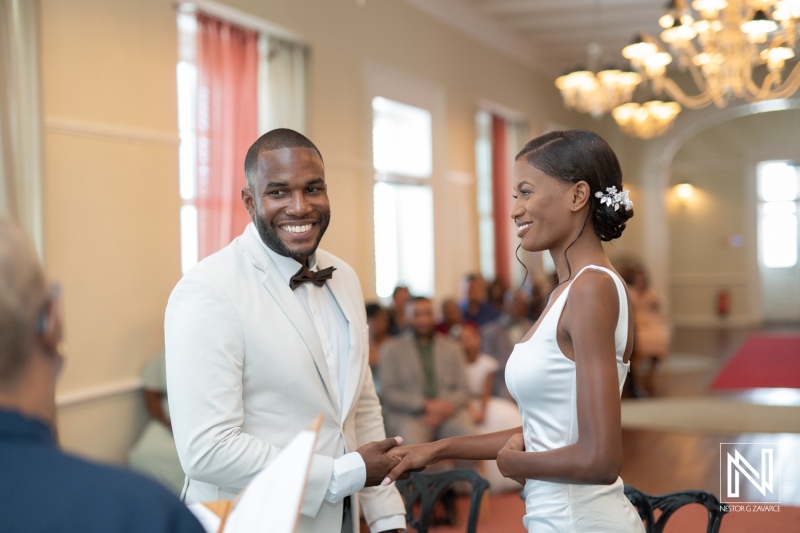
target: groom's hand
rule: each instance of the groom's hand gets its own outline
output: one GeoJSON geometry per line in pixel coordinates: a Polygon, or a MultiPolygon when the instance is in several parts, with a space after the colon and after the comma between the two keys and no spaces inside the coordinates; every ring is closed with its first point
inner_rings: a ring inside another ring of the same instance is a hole
{"type": "Polygon", "coordinates": [[[386,476],[393,468],[399,464],[399,459],[386,454],[390,450],[402,444],[402,437],[396,437],[368,443],[362,446],[356,450],[362,457],[366,466],[366,481],[365,486],[370,487],[379,485],[386,476]]]}

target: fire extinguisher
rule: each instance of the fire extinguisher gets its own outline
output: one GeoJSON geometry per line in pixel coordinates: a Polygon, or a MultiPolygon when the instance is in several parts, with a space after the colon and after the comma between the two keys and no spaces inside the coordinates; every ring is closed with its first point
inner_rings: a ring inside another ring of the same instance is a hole
{"type": "Polygon", "coordinates": [[[730,294],[727,288],[723,288],[718,292],[716,300],[717,313],[719,317],[724,318],[729,314],[730,308],[730,294]]]}

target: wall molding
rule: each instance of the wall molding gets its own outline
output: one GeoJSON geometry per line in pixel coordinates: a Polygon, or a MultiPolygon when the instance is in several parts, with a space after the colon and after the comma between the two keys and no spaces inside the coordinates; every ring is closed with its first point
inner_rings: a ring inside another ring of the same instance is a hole
{"type": "Polygon", "coordinates": [[[691,274],[673,274],[670,279],[670,285],[673,287],[693,287],[697,286],[706,287],[711,287],[723,285],[730,286],[747,286],[751,281],[746,274],[742,273],[723,273],[717,274],[707,273],[695,273],[691,274]]]}
{"type": "Polygon", "coordinates": [[[55,402],[58,409],[71,409],[106,400],[111,398],[136,392],[142,389],[142,383],[140,378],[129,378],[112,382],[80,389],[63,393],[57,394],[55,402]]]}
{"type": "Polygon", "coordinates": [[[764,322],[757,317],[744,315],[735,315],[725,318],[720,318],[715,315],[709,314],[691,315],[675,316],[671,317],[670,321],[673,326],[679,327],[690,328],[694,327],[699,328],[753,328],[760,327],[764,322]]]}
{"type": "Polygon", "coordinates": [[[177,132],[167,132],[94,122],[80,121],[59,117],[46,117],[44,121],[45,132],[84,137],[95,138],[141,144],[162,146],[177,147],[180,141],[177,132]]]}

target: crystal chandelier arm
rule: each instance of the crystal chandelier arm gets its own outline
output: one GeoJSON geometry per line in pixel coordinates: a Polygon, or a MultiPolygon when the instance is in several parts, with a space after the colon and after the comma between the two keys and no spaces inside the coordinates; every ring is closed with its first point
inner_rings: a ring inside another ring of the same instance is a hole
{"type": "MultiPolygon", "coordinates": [[[[690,60],[689,63],[688,68],[692,76],[694,82],[697,87],[701,89],[701,93],[704,93],[708,91],[707,83],[701,72],[699,67],[690,60]]],[[[690,57],[694,57],[695,53],[690,57]]]]}
{"type": "Polygon", "coordinates": [[[747,91],[745,95],[747,102],[753,102],[765,99],[770,98],[772,86],[780,82],[779,72],[773,71],[766,75],[760,89],[751,77],[746,80],[747,91]]]}
{"type": "MultiPolygon", "coordinates": [[[[766,97],[764,98],[788,98],[800,88],[800,62],[796,63],[791,72],[787,77],[784,83],[777,88],[766,97]]],[[[776,77],[778,74],[776,71],[776,77]]]]}
{"type": "Polygon", "coordinates": [[[707,88],[700,94],[693,96],[686,95],[672,79],[665,77],[661,80],[663,88],[669,96],[686,107],[692,109],[700,109],[714,102],[714,98],[709,89],[707,88]]]}

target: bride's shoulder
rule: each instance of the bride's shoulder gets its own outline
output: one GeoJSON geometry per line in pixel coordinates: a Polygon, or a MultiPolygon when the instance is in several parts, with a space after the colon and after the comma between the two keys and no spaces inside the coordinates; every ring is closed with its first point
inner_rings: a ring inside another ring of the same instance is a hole
{"type": "Polygon", "coordinates": [[[608,312],[619,306],[619,300],[616,283],[610,272],[593,268],[589,268],[584,271],[573,282],[570,288],[570,296],[567,304],[572,308],[608,312]]]}

